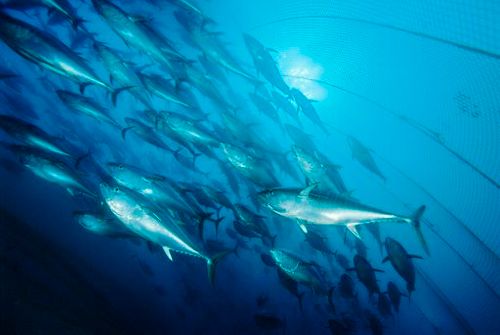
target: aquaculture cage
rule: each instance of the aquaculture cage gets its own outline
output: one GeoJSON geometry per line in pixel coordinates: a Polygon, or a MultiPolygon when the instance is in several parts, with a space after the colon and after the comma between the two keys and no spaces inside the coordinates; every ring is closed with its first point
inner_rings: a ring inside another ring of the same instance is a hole
{"type": "Polygon", "coordinates": [[[91,0],[18,1],[2,0],[0,6],[0,333],[10,334],[500,334],[500,1],[381,1],[91,0]]]}

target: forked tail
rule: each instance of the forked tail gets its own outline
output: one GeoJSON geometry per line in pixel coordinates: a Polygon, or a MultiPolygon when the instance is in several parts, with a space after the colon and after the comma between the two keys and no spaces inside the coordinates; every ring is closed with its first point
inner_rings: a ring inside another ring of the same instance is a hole
{"type": "Polygon", "coordinates": [[[417,209],[411,217],[412,223],[414,227],[419,241],[427,255],[431,255],[426,241],[421,230],[421,219],[426,207],[427,206],[423,205],[417,209]]]}
{"type": "Polygon", "coordinates": [[[215,277],[215,273],[216,267],[220,260],[226,256],[227,255],[233,252],[233,250],[225,250],[207,259],[207,266],[209,281],[212,287],[213,285],[214,287],[215,277]]]}

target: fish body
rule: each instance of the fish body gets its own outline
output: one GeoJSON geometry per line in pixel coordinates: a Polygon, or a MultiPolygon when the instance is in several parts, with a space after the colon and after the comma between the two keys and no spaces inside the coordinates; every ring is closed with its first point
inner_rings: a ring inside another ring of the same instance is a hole
{"type": "Polygon", "coordinates": [[[143,140],[148,143],[159,148],[173,153],[175,151],[168,146],[163,140],[155,131],[153,128],[138,120],[133,118],[127,117],[125,120],[127,127],[122,130],[122,136],[124,139],[126,134],[130,129],[143,140]]]}
{"type": "Polygon", "coordinates": [[[176,194],[175,190],[170,186],[168,180],[164,176],[153,174],[136,167],[122,163],[114,162],[109,162],[107,165],[108,171],[115,181],[121,185],[130,189],[159,204],[176,204],[183,203],[182,198],[176,194]]]}
{"type": "Polygon", "coordinates": [[[221,146],[226,157],[230,164],[241,174],[261,186],[265,187],[278,184],[276,179],[268,167],[266,166],[264,161],[259,159],[242,149],[236,146],[225,143],[222,143],[221,146]]]}
{"type": "Polygon", "coordinates": [[[67,46],[52,36],[24,22],[14,18],[4,13],[0,13],[0,38],[12,49],[17,53],[26,59],[42,67],[62,76],[70,79],[82,85],[93,84],[111,90],[110,86],[98,78],[90,66],[77,54],[67,46]]]}
{"type": "Polygon", "coordinates": [[[389,237],[387,237],[384,244],[388,256],[384,258],[384,262],[388,260],[392,263],[391,264],[401,277],[406,281],[407,285],[407,290],[410,295],[415,289],[415,268],[413,263],[412,258],[421,258],[423,257],[408,254],[407,252],[401,244],[395,240],[389,237]]]}
{"type": "Polygon", "coordinates": [[[313,265],[300,259],[300,258],[286,251],[279,249],[271,249],[270,253],[277,266],[288,276],[297,282],[302,283],[314,289],[319,290],[323,289],[323,285],[321,280],[313,265]]]}
{"type": "Polygon", "coordinates": [[[299,111],[303,112],[311,121],[313,123],[321,129],[328,135],[329,131],[328,130],[320,118],[315,108],[312,103],[312,101],[307,98],[301,91],[295,88],[290,89],[290,94],[293,98],[296,103],[299,107],[299,111]]]}
{"type": "Polygon", "coordinates": [[[208,255],[201,243],[197,242],[188,236],[178,224],[150,202],[146,201],[145,198],[132,191],[120,186],[102,182],[100,186],[101,194],[110,211],[130,230],[141,237],[162,247],[169,258],[173,259],[170,250],[177,252],[204,259],[207,263],[210,282],[214,284],[215,266],[220,258],[227,254],[227,252],[212,256],[208,255]]]}
{"type": "Polygon", "coordinates": [[[197,144],[209,146],[213,147],[217,147],[220,145],[220,141],[213,137],[208,129],[206,129],[201,125],[199,121],[181,115],[173,112],[163,112],[164,120],[169,127],[174,132],[180,137],[186,141],[193,144],[197,144]]]}
{"type": "Polygon", "coordinates": [[[63,156],[69,156],[71,155],[59,145],[56,138],[48,134],[40,128],[30,123],[15,117],[7,115],[0,115],[0,129],[1,129],[17,140],[27,145],[32,146],[45,151],[63,156]]]}
{"type": "Polygon", "coordinates": [[[53,14],[57,13],[69,21],[72,25],[75,30],[77,28],[85,21],[77,16],[75,8],[71,5],[69,1],[65,0],[9,0],[4,3],[4,7],[8,8],[26,10],[35,7],[39,7],[41,6],[49,8],[49,13],[53,14]]]}
{"type": "Polygon", "coordinates": [[[78,113],[92,118],[100,122],[107,123],[117,128],[120,128],[120,126],[109,114],[108,110],[103,107],[91,98],[65,90],[57,90],[56,92],[60,100],[71,110],[78,113]]]}
{"type": "Polygon", "coordinates": [[[371,297],[372,293],[381,293],[376,279],[375,272],[376,271],[365,258],[359,255],[355,255],[354,260],[354,266],[353,270],[356,272],[358,278],[361,282],[367,289],[371,297]]]}
{"type": "Polygon", "coordinates": [[[290,89],[283,79],[283,77],[279,70],[277,65],[270,53],[269,49],[264,46],[256,39],[248,34],[244,34],[243,37],[247,48],[252,58],[255,67],[258,73],[262,75],[270,84],[280,90],[284,94],[289,95],[290,89]]]}
{"type": "MultiPolygon", "coordinates": [[[[122,88],[127,88],[127,91],[148,108],[152,109],[151,99],[147,94],[142,82],[136,72],[132,69],[130,65],[119,56],[116,51],[98,42],[94,42],[93,47],[99,57],[106,68],[110,75],[110,81],[116,86],[122,88]]],[[[113,102],[116,104],[116,95],[113,102]]]]}
{"type": "Polygon", "coordinates": [[[136,17],[127,13],[115,4],[110,1],[104,0],[92,0],[92,3],[96,11],[107,23],[114,32],[123,40],[125,44],[142,52],[157,61],[168,66],[170,65],[168,60],[157,45],[153,41],[147,31],[141,27],[140,22],[146,19],[140,17],[136,17]]]}
{"type": "Polygon", "coordinates": [[[399,312],[399,310],[401,299],[402,294],[397,286],[391,281],[389,281],[387,285],[387,293],[392,304],[396,312],[399,312]]]}
{"type": "Polygon", "coordinates": [[[304,189],[285,189],[287,188],[265,190],[258,194],[260,203],[275,213],[282,216],[295,219],[307,224],[330,225],[340,225],[347,226],[356,236],[360,236],[355,229],[356,225],[364,224],[390,222],[400,222],[413,224],[418,230],[419,224],[419,220],[426,206],[421,207],[411,216],[403,216],[387,212],[371,207],[341,196],[329,197],[312,193],[317,184],[313,184],[304,189]]]}
{"type": "Polygon", "coordinates": [[[64,162],[56,158],[51,156],[45,152],[29,147],[16,145],[12,145],[8,148],[18,155],[22,164],[37,176],[47,181],[58,185],[66,189],[71,194],[78,191],[93,197],[96,195],[85,186],[78,175],[64,162]]]}
{"type": "Polygon", "coordinates": [[[378,298],[377,307],[381,316],[383,317],[387,317],[392,315],[391,304],[390,298],[385,294],[383,294],[385,293],[379,294],[378,298]]]}
{"type": "Polygon", "coordinates": [[[76,220],[82,227],[91,232],[95,234],[104,236],[113,237],[135,237],[137,236],[127,229],[120,223],[111,218],[99,214],[87,212],[75,212],[73,215],[76,220]]]}
{"type": "Polygon", "coordinates": [[[141,74],[140,77],[146,88],[150,93],[166,101],[188,108],[194,108],[191,103],[180,94],[179,95],[179,91],[172,83],[158,75],[151,75],[141,74]]]}
{"type": "Polygon", "coordinates": [[[352,299],[356,297],[356,295],[354,291],[354,282],[352,278],[347,274],[342,274],[340,278],[339,284],[338,288],[342,297],[348,299],[352,299]]]}
{"type": "Polygon", "coordinates": [[[298,284],[298,282],[296,281],[279,268],[277,270],[278,277],[281,285],[290,293],[297,298],[299,305],[300,310],[302,311],[303,307],[302,301],[303,302],[304,293],[299,291],[298,284]]]}
{"type": "Polygon", "coordinates": [[[350,136],[347,140],[352,153],[352,157],[356,160],[363,166],[374,174],[381,178],[385,182],[386,178],[380,170],[374,159],[372,155],[372,151],[368,148],[364,146],[361,142],[354,137],[350,136]]]}

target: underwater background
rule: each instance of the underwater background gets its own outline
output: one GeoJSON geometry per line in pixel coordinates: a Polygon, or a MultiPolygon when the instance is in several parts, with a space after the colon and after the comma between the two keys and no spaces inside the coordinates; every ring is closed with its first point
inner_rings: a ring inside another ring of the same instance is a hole
{"type": "Polygon", "coordinates": [[[0,332],[9,334],[500,334],[500,1],[295,1],[176,0],[2,1],[0,19],[0,260],[0,332]],[[344,198],[408,218],[421,205],[427,206],[419,222],[425,244],[410,224],[368,220],[352,232],[342,225],[318,224],[277,214],[262,204],[262,192],[277,188],[293,188],[297,199],[313,199],[309,191],[326,198],[344,198]],[[120,216],[103,185],[124,189],[154,221],[166,222],[201,249],[198,256],[172,248],[170,261],[158,240],[125,225],[136,212],[120,216]],[[410,255],[415,274],[415,290],[408,292],[406,281],[386,258],[388,237],[398,242],[410,255]],[[379,291],[370,295],[353,260],[359,255],[373,266],[379,291]],[[169,190],[169,201],[159,201],[135,182],[169,190]],[[206,263],[224,249],[211,286],[206,263]],[[398,308],[387,292],[388,281],[394,283],[403,294],[398,308]],[[278,260],[276,249],[293,259],[292,270],[278,260]],[[86,226],[82,214],[96,216],[97,226],[86,226]],[[139,181],[116,176],[129,168],[139,181]],[[349,276],[353,287],[343,282],[349,276]]]}

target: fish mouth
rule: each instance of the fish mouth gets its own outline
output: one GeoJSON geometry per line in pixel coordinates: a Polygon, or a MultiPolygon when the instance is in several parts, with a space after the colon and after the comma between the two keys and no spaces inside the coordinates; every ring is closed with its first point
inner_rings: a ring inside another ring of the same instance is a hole
{"type": "Polygon", "coordinates": [[[266,190],[264,190],[257,193],[256,197],[259,202],[264,205],[270,206],[271,204],[272,197],[274,196],[274,190],[270,189],[266,190]]]}
{"type": "Polygon", "coordinates": [[[271,249],[269,252],[270,255],[274,262],[275,261],[276,261],[278,257],[278,251],[275,249],[271,249]]]}
{"type": "Polygon", "coordinates": [[[268,195],[268,191],[260,191],[262,192],[258,192],[256,196],[257,200],[260,204],[265,205],[267,204],[268,195]]]}
{"type": "Polygon", "coordinates": [[[115,192],[115,193],[120,191],[118,185],[114,185],[108,182],[104,181],[103,181],[99,184],[99,188],[101,193],[104,198],[106,198],[111,194],[115,192]]]}

